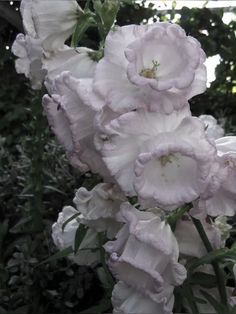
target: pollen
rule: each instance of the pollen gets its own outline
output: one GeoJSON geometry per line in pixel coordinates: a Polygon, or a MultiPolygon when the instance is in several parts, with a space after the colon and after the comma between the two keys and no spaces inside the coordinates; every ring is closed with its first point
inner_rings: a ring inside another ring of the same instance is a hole
{"type": "Polygon", "coordinates": [[[146,68],[141,70],[139,74],[144,77],[149,78],[153,78],[154,80],[157,76],[157,70],[160,64],[157,61],[153,60],[152,63],[153,64],[152,68],[146,68]]]}
{"type": "MultiPolygon", "coordinates": [[[[175,161],[179,159],[173,154],[168,154],[170,155],[164,155],[159,158],[160,162],[162,167],[164,167],[169,163],[173,163],[171,162],[175,161]]],[[[179,167],[178,163],[177,166],[179,167]]]]}

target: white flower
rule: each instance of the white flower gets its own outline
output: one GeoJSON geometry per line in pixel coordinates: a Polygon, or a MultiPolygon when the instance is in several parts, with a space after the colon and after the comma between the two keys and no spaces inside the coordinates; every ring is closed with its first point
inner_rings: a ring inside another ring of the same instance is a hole
{"type": "Polygon", "coordinates": [[[172,310],[174,303],[174,299],[173,288],[171,289],[168,297],[164,298],[162,302],[158,303],[137,291],[133,288],[127,285],[123,281],[119,281],[114,287],[112,294],[112,303],[114,308],[113,310],[113,314],[142,314],[146,313],[151,314],[173,314],[172,310]]]}
{"type": "Polygon", "coordinates": [[[179,285],[183,282],[186,277],[186,271],[184,267],[178,263],[179,252],[177,242],[171,230],[170,226],[163,221],[157,216],[150,212],[142,212],[137,210],[128,203],[123,203],[117,218],[125,224],[118,233],[115,241],[107,242],[104,246],[105,250],[111,255],[108,264],[112,272],[117,279],[122,281],[136,289],[144,295],[148,296],[154,301],[158,303],[163,302],[164,298],[168,298],[170,289],[174,286],[179,285]]]}
{"type": "Polygon", "coordinates": [[[209,115],[200,115],[199,118],[204,122],[206,130],[207,135],[209,139],[215,140],[224,136],[224,130],[218,123],[217,125],[217,121],[213,116],[209,115]]]}
{"type": "Polygon", "coordinates": [[[68,156],[71,163],[82,171],[86,171],[90,170],[103,176],[110,176],[100,156],[96,151],[93,141],[94,129],[93,122],[96,111],[84,101],[84,98],[88,92],[90,84],[90,80],[80,80],[73,77],[67,72],[64,72],[56,78],[53,87],[53,92],[51,96],[47,95],[43,96],[43,104],[50,126],[61,144],[65,147],[68,156]]]}
{"type": "Polygon", "coordinates": [[[56,77],[58,75],[65,71],[69,71],[72,76],[78,78],[92,78],[94,74],[95,68],[97,63],[93,61],[88,55],[94,51],[85,47],[72,48],[65,45],[64,47],[54,52],[48,53],[44,53],[43,60],[42,58],[43,67],[47,72],[47,78],[46,87],[50,90],[53,81],[56,77]]]}
{"type": "Polygon", "coordinates": [[[108,34],[105,44],[104,58],[100,61],[96,70],[94,85],[97,92],[108,100],[109,106],[115,111],[122,112],[126,112],[136,108],[149,106],[149,102],[153,103],[153,99],[157,98],[155,111],[170,111],[169,107],[165,110],[165,101],[168,107],[168,96],[174,94],[177,102],[173,104],[174,108],[178,109],[190,98],[202,92],[206,89],[206,70],[203,64],[205,60],[205,55],[198,41],[191,37],[186,35],[183,29],[178,25],[167,23],[156,23],[152,25],[130,25],[121,27],[117,27],[108,34]],[[176,97],[179,95],[183,97],[185,101],[181,98],[176,97]]]}
{"type": "Polygon", "coordinates": [[[39,39],[35,39],[29,36],[21,34],[18,34],[12,46],[12,51],[14,55],[18,57],[15,62],[16,72],[24,74],[28,78],[30,79],[31,83],[33,89],[40,89],[42,85],[42,82],[45,76],[46,71],[42,69],[42,64],[41,60],[43,52],[42,53],[41,40],[39,39]]]}
{"type": "Polygon", "coordinates": [[[200,200],[195,204],[196,208],[196,212],[204,212],[210,215],[215,217],[220,215],[231,216],[235,215],[236,211],[236,137],[232,136],[218,138],[215,142],[217,150],[217,153],[224,167],[225,174],[224,175],[224,179],[212,197],[204,199],[200,198],[200,200]]]}
{"type": "Polygon", "coordinates": [[[77,1],[71,0],[63,0],[65,1],[57,0],[22,0],[21,5],[21,12],[23,19],[24,26],[26,33],[33,37],[41,39],[43,48],[47,51],[55,50],[62,47],[66,41],[74,31],[82,11],[80,7],[77,3],[77,1]]]}
{"type": "MultiPolygon", "coordinates": [[[[77,221],[76,217],[68,222],[65,226],[63,231],[63,226],[65,222],[73,216],[80,213],[77,210],[70,206],[67,206],[63,208],[62,212],[59,213],[57,222],[52,225],[52,237],[55,244],[58,248],[60,250],[70,247],[74,248],[75,235],[80,223],[77,221]]],[[[79,249],[75,255],[71,254],[68,256],[71,260],[79,265],[90,265],[95,262],[99,261],[100,257],[98,249],[97,251],[98,245],[97,233],[92,230],[88,230],[83,240],[80,245],[79,249]],[[91,252],[92,248],[97,249],[91,252]]]]}
{"type": "MultiPolygon", "coordinates": [[[[178,220],[174,233],[176,238],[178,242],[180,254],[187,256],[193,257],[197,257],[199,258],[207,254],[207,252],[201,238],[192,221],[186,220],[178,220]]],[[[224,242],[221,238],[221,233],[219,229],[213,224],[208,223],[203,220],[201,222],[203,226],[209,240],[213,248],[216,249],[220,248],[224,246],[224,242]]]]}
{"type": "Polygon", "coordinates": [[[112,239],[118,231],[122,224],[115,220],[115,215],[119,212],[121,203],[127,199],[125,197],[115,185],[111,183],[101,183],[97,185],[90,191],[83,187],[78,189],[75,195],[74,202],[79,212],[81,212],[80,221],[85,224],[99,232],[106,231],[108,238],[112,239]]]}
{"type": "Polygon", "coordinates": [[[216,162],[216,149],[207,139],[205,133],[203,123],[197,118],[189,117],[190,113],[186,106],[183,110],[175,111],[169,115],[141,110],[124,114],[108,123],[100,136],[100,141],[96,148],[101,150],[105,162],[112,175],[113,175],[124,192],[131,196],[138,195],[141,200],[153,200],[150,206],[158,206],[165,209],[173,209],[185,203],[193,201],[208,188],[213,188],[209,184],[211,169],[216,162]]]}

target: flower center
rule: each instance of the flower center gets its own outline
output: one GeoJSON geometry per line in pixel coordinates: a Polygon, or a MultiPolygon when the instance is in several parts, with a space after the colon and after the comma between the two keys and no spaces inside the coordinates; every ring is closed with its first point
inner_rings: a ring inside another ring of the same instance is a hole
{"type": "MultiPolygon", "coordinates": [[[[164,155],[159,158],[160,162],[162,167],[164,167],[169,163],[173,163],[171,162],[175,161],[179,159],[173,154],[168,154],[170,155],[164,155]]],[[[179,165],[178,166],[179,168],[179,165]]]]}
{"type": "Polygon", "coordinates": [[[145,68],[141,70],[139,74],[144,77],[149,78],[156,78],[157,76],[157,69],[160,64],[159,65],[158,61],[153,60],[152,63],[153,64],[152,68],[145,68]]]}

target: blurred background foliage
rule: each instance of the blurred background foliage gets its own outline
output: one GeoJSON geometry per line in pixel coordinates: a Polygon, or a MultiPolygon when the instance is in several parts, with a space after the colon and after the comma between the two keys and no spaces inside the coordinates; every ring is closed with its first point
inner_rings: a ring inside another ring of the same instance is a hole
{"type": "MultiPolygon", "coordinates": [[[[19,10],[19,2],[15,1],[10,7],[10,2],[0,2],[0,114],[1,118],[0,129],[0,193],[1,197],[0,226],[0,313],[78,313],[98,303],[103,297],[105,292],[97,277],[97,264],[93,268],[73,266],[67,259],[58,259],[38,266],[39,263],[46,259],[57,251],[51,240],[51,226],[64,205],[71,205],[75,189],[83,185],[90,189],[100,179],[89,173],[83,175],[69,165],[63,150],[55,140],[49,128],[41,106],[42,92],[31,91],[28,80],[15,72],[14,61],[10,48],[18,32],[22,31],[19,10]]],[[[144,3],[135,4],[130,0],[125,0],[117,16],[117,25],[136,24],[159,20],[163,21],[173,19],[183,27],[189,35],[197,37],[208,57],[220,54],[220,62],[216,69],[216,79],[204,94],[194,97],[190,103],[194,114],[212,114],[224,124],[228,135],[236,132],[236,23],[233,19],[228,25],[221,20],[225,9],[189,8],[185,7],[178,11],[157,11],[151,3],[147,8],[144,3]]],[[[93,48],[98,47],[98,35],[95,29],[89,29],[81,44],[93,48]]],[[[236,10],[228,8],[234,16],[236,10]]],[[[81,1],[81,7],[85,2],[81,1]]]]}

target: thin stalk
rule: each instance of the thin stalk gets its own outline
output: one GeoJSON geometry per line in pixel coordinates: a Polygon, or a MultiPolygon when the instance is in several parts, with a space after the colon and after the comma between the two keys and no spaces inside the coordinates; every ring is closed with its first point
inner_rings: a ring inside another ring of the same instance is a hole
{"type": "Polygon", "coordinates": [[[171,227],[172,231],[174,231],[176,226],[177,221],[187,212],[192,208],[192,204],[187,204],[187,205],[178,209],[173,213],[172,213],[167,217],[167,221],[168,223],[171,227]]]}
{"type": "MultiPolygon", "coordinates": [[[[228,307],[227,298],[227,296],[225,288],[224,276],[222,271],[219,266],[218,262],[214,261],[213,260],[212,264],[217,280],[217,284],[219,292],[221,298],[221,302],[227,307],[228,307]]],[[[209,240],[201,223],[200,220],[197,219],[193,217],[192,216],[192,220],[202,240],[207,251],[208,252],[212,252],[213,250],[213,248],[209,240]]]]}

